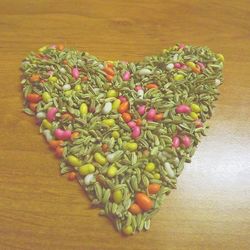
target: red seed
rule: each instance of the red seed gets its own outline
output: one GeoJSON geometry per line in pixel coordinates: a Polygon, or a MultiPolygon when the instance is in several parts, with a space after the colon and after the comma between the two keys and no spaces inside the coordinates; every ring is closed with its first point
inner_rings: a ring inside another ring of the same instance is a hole
{"type": "Polygon", "coordinates": [[[64,151],[63,147],[58,146],[57,148],[56,146],[55,153],[56,157],[60,158],[63,157],[63,153],[64,151]]]}
{"type": "Polygon", "coordinates": [[[127,111],[129,108],[129,102],[127,101],[122,103],[121,103],[118,109],[119,113],[123,113],[127,111]]]}
{"type": "Polygon", "coordinates": [[[161,186],[159,184],[153,183],[154,184],[150,184],[148,187],[148,190],[149,194],[155,194],[160,190],[161,186]]]}
{"type": "Polygon", "coordinates": [[[33,103],[37,103],[42,99],[40,95],[33,93],[29,94],[28,94],[26,98],[28,101],[33,103]]]}
{"type": "Polygon", "coordinates": [[[151,84],[147,84],[146,87],[147,88],[149,89],[158,88],[158,85],[157,85],[153,83],[149,83],[151,84]]]}
{"type": "Polygon", "coordinates": [[[37,103],[29,103],[29,108],[34,112],[36,112],[37,103]]]}
{"type": "Polygon", "coordinates": [[[76,173],[74,172],[69,172],[67,176],[69,181],[72,181],[76,179],[76,173]]]}
{"type": "Polygon", "coordinates": [[[115,73],[112,68],[108,67],[105,67],[103,70],[105,73],[111,76],[114,76],[115,74],[115,73]]]}

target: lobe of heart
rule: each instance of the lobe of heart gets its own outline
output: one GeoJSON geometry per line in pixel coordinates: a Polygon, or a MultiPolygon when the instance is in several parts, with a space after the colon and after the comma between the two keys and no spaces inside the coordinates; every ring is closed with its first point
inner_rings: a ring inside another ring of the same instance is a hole
{"type": "Polygon", "coordinates": [[[85,52],[79,52],[73,49],[66,49],[62,44],[42,47],[38,53],[32,53],[22,62],[23,78],[22,82],[25,101],[25,112],[36,117],[36,122],[40,127],[40,131],[44,136],[55,156],[61,160],[61,174],[67,173],[69,181],[77,179],[91,200],[92,205],[101,208],[100,214],[108,216],[113,222],[118,231],[126,235],[132,235],[137,231],[148,230],[150,226],[151,217],[157,212],[165,197],[176,185],[176,180],[182,171],[185,162],[190,162],[201,136],[205,134],[206,120],[211,117],[213,104],[218,94],[217,88],[221,83],[224,58],[222,54],[215,54],[207,48],[197,47],[181,44],[176,45],[157,56],[147,57],[141,62],[135,64],[122,61],[101,61],[85,52]]]}

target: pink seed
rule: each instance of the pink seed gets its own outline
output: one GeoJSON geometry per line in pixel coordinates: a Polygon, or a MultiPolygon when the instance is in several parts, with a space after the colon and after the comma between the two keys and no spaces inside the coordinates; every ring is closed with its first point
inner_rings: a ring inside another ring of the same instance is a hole
{"type": "Polygon", "coordinates": [[[71,135],[71,131],[69,130],[63,130],[59,128],[55,130],[54,134],[57,139],[62,140],[66,140],[70,139],[71,135]]]}
{"type": "Polygon", "coordinates": [[[57,108],[53,107],[52,107],[48,109],[47,116],[48,121],[50,121],[50,122],[54,120],[55,120],[56,114],[58,110],[57,108]]]}
{"type": "Polygon", "coordinates": [[[144,105],[140,105],[142,106],[138,106],[137,110],[140,115],[144,115],[146,110],[146,106],[144,105]]]}
{"type": "Polygon", "coordinates": [[[174,66],[175,68],[180,69],[181,68],[181,64],[179,63],[175,63],[174,66]]]}
{"type": "Polygon", "coordinates": [[[72,135],[71,130],[65,130],[63,136],[63,140],[66,140],[71,139],[71,133],[72,135]]]}
{"type": "Polygon", "coordinates": [[[174,148],[178,148],[180,145],[180,140],[178,136],[174,136],[172,139],[172,145],[174,148]]]}
{"type": "Polygon", "coordinates": [[[147,115],[147,119],[152,121],[153,120],[154,120],[156,114],[156,110],[153,108],[152,108],[148,111],[147,115]]]}
{"type": "Polygon", "coordinates": [[[182,142],[182,145],[186,148],[190,147],[192,143],[192,142],[189,136],[185,135],[181,138],[182,142]]]}
{"type": "Polygon", "coordinates": [[[139,126],[136,126],[132,128],[131,138],[132,137],[134,139],[135,139],[140,136],[141,132],[141,130],[139,126]]]}
{"type": "Polygon", "coordinates": [[[203,124],[201,120],[199,119],[198,119],[194,121],[194,123],[197,129],[198,128],[203,127],[203,124]]]}
{"type": "Polygon", "coordinates": [[[135,122],[133,121],[131,121],[126,124],[131,128],[133,128],[137,126],[135,122]]]}
{"type": "Polygon", "coordinates": [[[131,75],[129,71],[126,71],[123,75],[123,79],[124,81],[128,81],[129,80],[131,75]]]}
{"type": "Polygon", "coordinates": [[[135,89],[138,93],[139,90],[142,90],[142,87],[138,85],[135,87],[135,89]]]}
{"type": "Polygon", "coordinates": [[[54,75],[53,74],[53,70],[52,72],[51,70],[46,73],[50,76],[54,75]]]}
{"type": "Polygon", "coordinates": [[[63,130],[58,128],[58,129],[55,130],[54,134],[57,139],[62,140],[63,140],[64,131],[63,130]]]}
{"type": "Polygon", "coordinates": [[[124,96],[119,96],[118,98],[122,103],[127,101],[127,98],[124,96]]]}
{"type": "Polygon", "coordinates": [[[185,44],[180,44],[179,47],[179,49],[184,49],[185,48],[185,44]]]}
{"type": "Polygon", "coordinates": [[[76,79],[78,79],[79,75],[79,70],[77,68],[73,68],[72,71],[72,76],[76,79]]]}
{"type": "Polygon", "coordinates": [[[205,65],[201,62],[198,62],[197,65],[199,65],[200,69],[203,70],[205,69],[205,65]]]}
{"type": "Polygon", "coordinates": [[[175,110],[177,114],[178,113],[190,113],[191,111],[190,107],[184,104],[180,104],[182,105],[178,105],[175,110]]]}

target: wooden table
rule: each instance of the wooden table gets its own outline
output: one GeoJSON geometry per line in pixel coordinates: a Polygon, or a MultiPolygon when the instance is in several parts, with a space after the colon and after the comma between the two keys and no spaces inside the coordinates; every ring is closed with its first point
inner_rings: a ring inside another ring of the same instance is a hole
{"type": "Polygon", "coordinates": [[[216,1],[199,0],[181,1],[75,1],[24,0],[14,1],[0,0],[0,81],[1,85],[0,102],[1,109],[0,136],[0,249],[37,249],[132,250],[203,249],[250,249],[250,107],[250,87],[249,83],[250,51],[249,41],[250,37],[250,2],[246,0],[216,1]],[[207,137],[202,140],[191,164],[187,165],[178,183],[178,189],[168,197],[160,212],[153,219],[150,231],[131,237],[123,237],[115,231],[110,223],[106,218],[98,216],[98,210],[89,209],[89,202],[76,182],[70,182],[59,174],[58,160],[50,153],[44,139],[39,134],[33,118],[22,113],[22,97],[19,78],[20,73],[19,68],[21,60],[31,51],[50,43],[63,43],[67,46],[85,50],[103,59],[140,60],[145,56],[159,53],[163,49],[173,45],[177,42],[210,47],[214,51],[223,53],[225,57],[225,83],[220,89],[221,93],[214,115],[210,122],[211,127],[207,137]]]}

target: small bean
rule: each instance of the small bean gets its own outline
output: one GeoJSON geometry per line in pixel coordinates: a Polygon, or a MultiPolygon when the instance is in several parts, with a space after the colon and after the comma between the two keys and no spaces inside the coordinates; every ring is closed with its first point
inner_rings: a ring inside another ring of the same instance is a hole
{"type": "Polygon", "coordinates": [[[129,235],[133,234],[133,229],[131,225],[123,227],[122,231],[125,235],[129,235]]]}
{"type": "Polygon", "coordinates": [[[55,120],[56,116],[56,114],[58,111],[58,109],[54,107],[52,107],[48,109],[47,114],[47,118],[50,122],[55,120]]]}
{"type": "Polygon", "coordinates": [[[120,136],[120,135],[118,131],[114,131],[112,132],[112,136],[114,139],[118,139],[120,136]]]}
{"type": "Polygon", "coordinates": [[[108,98],[111,97],[117,97],[118,96],[118,92],[115,90],[110,90],[107,92],[107,96],[108,98]]]}
{"type": "Polygon", "coordinates": [[[68,163],[74,167],[80,167],[82,164],[81,160],[76,157],[73,155],[69,155],[67,158],[68,163]]]}
{"type": "Polygon", "coordinates": [[[79,77],[79,70],[77,68],[73,68],[71,74],[72,72],[72,77],[73,75],[74,79],[78,79],[79,77]]]}
{"type": "Polygon", "coordinates": [[[80,113],[82,116],[87,114],[88,112],[88,107],[86,103],[82,103],[80,107],[80,113]]]}
{"type": "Polygon", "coordinates": [[[45,112],[38,112],[36,115],[37,118],[40,119],[44,119],[46,116],[45,112]]]}
{"type": "Polygon", "coordinates": [[[52,139],[53,141],[53,138],[51,134],[50,130],[45,129],[44,131],[43,129],[43,133],[47,141],[50,142],[52,139]]]}
{"type": "Polygon", "coordinates": [[[100,153],[96,152],[94,155],[94,158],[96,161],[97,162],[101,165],[105,165],[107,163],[107,159],[100,153]]]}
{"type": "Polygon", "coordinates": [[[197,113],[201,112],[201,109],[199,105],[193,103],[192,105],[191,103],[191,109],[192,111],[197,113]]]}
{"type": "Polygon", "coordinates": [[[155,169],[155,164],[153,162],[149,162],[149,164],[148,162],[145,168],[146,171],[151,172],[155,169]]]}
{"type": "Polygon", "coordinates": [[[86,164],[79,167],[79,173],[84,176],[94,172],[95,170],[95,168],[93,164],[89,163],[86,164]]]}
{"type": "Polygon", "coordinates": [[[174,68],[174,64],[172,63],[168,64],[167,64],[166,68],[169,70],[172,70],[174,68]]]}
{"type": "Polygon", "coordinates": [[[121,103],[121,100],[120,99],[116,99],[112,104],[112,110],[116,112],[117,112],[119,107],[121,103]]]}
{"type": "Polygon", "coordinates": [[[184,75],[180,74],[176,74],[174,77],[175,82],[176,81],[180,81],[184,79],[184,75]]]}
{"type": "Polygon", "coordinates": [[[150,75],[152,73],[151,70],[147,69],[148,68],[144,68],[140,70],[139,69],[139,73],[138,71],[139,75],[143,76],[144,75],[150,75]]]}
{"type": "Polygon", "coordinates": [[[81,86],[82,85],[79,84],[75,85],[74,90],[78,92],[82,91],[81,90],[81,86]]]}
{"type": "Polygon", "coordinates": [[[193,112],[192,111],[189,115],[194,119],[192,120],[197,120],[199,117],[197,113],[193,112]]]}
{"type": "Polygon", "coordinates": [[[178,105],[175,110],[177,114],[178,113],[190,113],[191,111],[190,107],[184,104],[180,104],[182,105],[178,105]]]}
{"type": "Polygon", "coordinates": [[[94,174],[87,174],[84,179],[84,182],[86,186],[90,185],[91,183],[94,179],[94,174]]]}
{"type": "Polygon", "coordinates": [[[123,75],[123,79],[124,81],[128,81],[129,80],[131,75],[129,71],[126,71],[123,75]]]}
{"type": "Polygon", "coordinates": [[[112,108],[112,103],[110,102],[109,102],[105,103],[105,104],[102,111],[104,114],[107,114],[111,112],[112,108]]]}
{"type": "Polygon", "coordinates": [[[48,80],[51,84],[57,83],[58,80],[57,77],[53,76],[50,76],[48,80]]]}
{"type": "Polygon", "coordinates": [[[108,126],[111,127],[115,125],[115,120],[113,119],[104,119],[102,122],[103,124],[108,126]]]}
{"type": "Polygon", "coordinates": [[[118,204],[122,202],[123,198],[123,194],[122,194],[121,190],[118,190],[114,191],[112,198],[113,197],[114,202],[118,204]]]}
{"type": "Polygon", "coordinates": [[[112,178],[113,177],[115,176],[117,172],[117,168],[116,168],[115,164],[112,164],[108,169],[107,173],[108,177],[112,178]]]}
{"type": "Polygon", "coordinates": [[[42,127],[43,127],[47,129],[51,129],[52,128],[52,124],[46,119],[43,119],[42,124],[41,123],[42,127]]]}
{"type": "Polygon", "coordinates": [[[64,91],[68,90],[72,89],[71,88],[70,84],[64,84],[66,85],[62,85],[64,86],[62,87],[64,91]]]}
{"type": "Polygon", "coordinates": [[[138,147],[138,144],[133,142],[127,142],[126,144],[125,142],[124,148],[127,150],[133,152],[131,151],[136,151],[138,147]]]}
{"type": "Polygon", "coordinates": [[[42,98],[45,103],[49,103],[51,99],[51,97],[49,93],[47,92],[43,92],[42,97],[42,98]]]}

